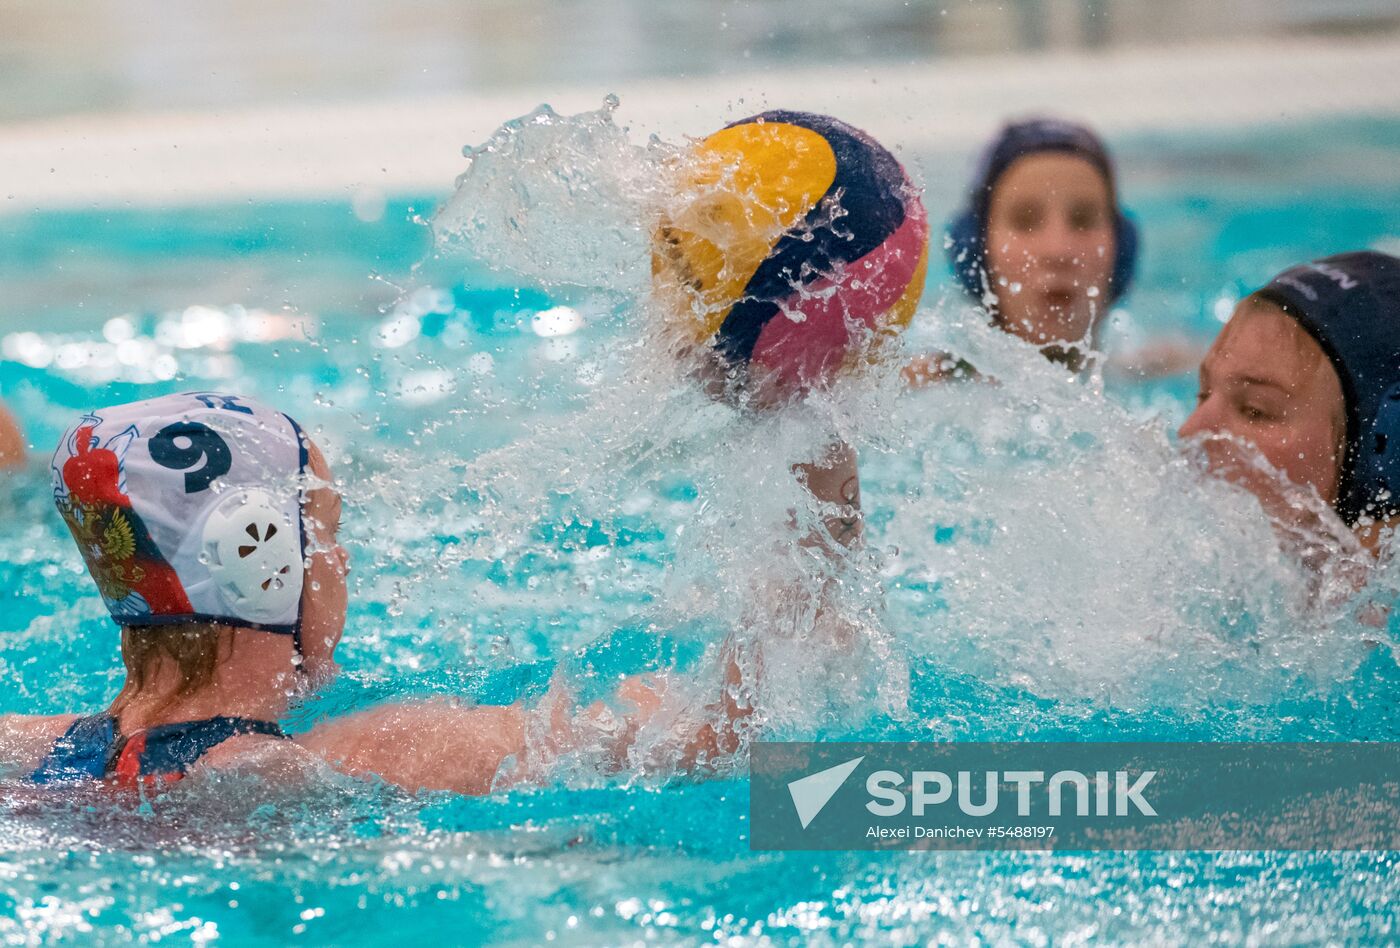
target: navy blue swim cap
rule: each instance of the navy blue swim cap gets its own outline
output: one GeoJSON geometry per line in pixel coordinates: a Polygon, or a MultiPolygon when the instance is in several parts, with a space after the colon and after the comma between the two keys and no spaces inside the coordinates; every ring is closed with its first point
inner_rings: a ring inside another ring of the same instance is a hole
{"type": "Polygon", "coordinates": [[[1285,270],[1251,297],[1273,303],[1293,317],[1321,346],[1339,377],[1346,404],[1347,420],[1346,446],[1335,509],[1349,526],[1363,516],[1380,519],[1400,512],[1400,258],[1364,250],[1333,256],[1285,270]]]}
{"type": "Polygon", "coordinates": [[[1105,307],[1110,306],[1127,291],[1135,271],[1139,240],[1136,227],[1119,207],[1113,165],[1104,144],[1089,128],[1062,120],[1039,118],[1008,124],[987,147],[980,160],[966,208],[949,223],[946,245],[949,261],[956,277],[971,297],[980,304],[991,283],[986,271],[986,226],[992,191],[999,178],[1016,160],[1029,155],[1045,152],[1067,153],[1086,159],[1104,175],[1115,211],[1115,260],[1106,295],[1105,307]]]}

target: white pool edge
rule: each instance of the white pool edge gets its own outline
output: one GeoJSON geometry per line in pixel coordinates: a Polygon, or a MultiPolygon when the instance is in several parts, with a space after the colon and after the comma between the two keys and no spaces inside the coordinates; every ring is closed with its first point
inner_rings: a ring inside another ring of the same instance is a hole
{"type": "Polygon", "coordinates": [[[235,200],[344,197],[360,192],[446,194],[463,166],[461,145],[481,141],[498,125],[547,101],[562,113],[597,108],[610,91],[622,97],[618,118],[639,136],[654,133],[670,138],[707,131],[734,117],[778,106],[828,112],[864,126],[891,146],[919,153],[967,150],[1009,115],[1048,111],[1088,119],[1110,135],[1252,126],[1356,115],[1400,115],[1400,38],[1387,38],[1253,42],[1087,52],[969,57],[910,67],[833,67],[693,78],[667,78],[549,88],[535,87],[335,105],[263,108],[211,113],[116,114],[66,117],[0,127],[0,215],[49,208],[187,205],[235,200]]]}

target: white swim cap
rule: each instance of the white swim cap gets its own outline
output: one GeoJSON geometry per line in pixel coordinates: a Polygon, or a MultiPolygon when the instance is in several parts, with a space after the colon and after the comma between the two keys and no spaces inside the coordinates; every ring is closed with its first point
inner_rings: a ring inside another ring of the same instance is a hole
{"type": "Polygon", "coordinates": [[[196,391],[121,405],[86,414],[65,434],[51,462],[55,499],[115,621],[124,626],[147,626],[192,621],[216,622],[296,635],[299,631],[305,552],[302,507],[306,490],[307,440],[291,417],[241,396],[196,391]]]}

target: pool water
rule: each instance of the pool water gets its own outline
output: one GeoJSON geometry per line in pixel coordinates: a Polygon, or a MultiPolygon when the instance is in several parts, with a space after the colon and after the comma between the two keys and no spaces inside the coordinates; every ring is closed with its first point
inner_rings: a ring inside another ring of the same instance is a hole
{"type": "MultiPolygon", "coordinates": [[[[785,739],[1085,740],[1400,740],[1395,628],[1360,621],[1365,603],[1393,601],[1398,576],[1384,569],[1361,596],[1349,595],[1344,567],[1315,581],[1277,547],[1251,500],[1202,478],[1169,438],[1195,393],[1191,377],[1079,385],[969,320],[936,271],[912,346],[951,340],[1012,385],[904,392],[892,372],[877,372],[781,417],[743,417],[687,388],[647,347],[642,267],[626,265],[640,237],[600,208],[610,177],[585,200],[527,220],[522,233],[548,249],[494,260],[458,246],[437,250],[422,218],[447,194],[167,210],[99,209],[0,216],[0,388],[39,448],[29,470],[0,485],[1,711],[54,713],[101,708],[120,684],[115,634],[49,499],[47,451],[79,409],[197,387],[252,393],[293,414],[324,444],[348,501],[343,536],[355,562],[341,678],[289,720],[291,727],[388,699],[444,692],[491,704],[534,699],[560,674],[587,700],[606,697],[619,674],[672,669],[703,697],[718,642],[731,635],[765,640],[771,657],[759,697],[766,734],[785,739]],[[789,509],[808,518],[786,469],[838,434],[860,450],[868,541],[841,574],[836,609],[868,634],[856,652],[824,657],[808,617],[765,613],[763,589],[810,581],[823,569],[790,549],[789,509]]],[[[811,854],[750,853],[743,767],[706,781],[640,772],[608,777],[579,764],[542,787],[475,799],[408,795],[346,779],[294,797],[228,778],[127,813],[6,783],[0,862],[0,934],[7,942],[187,940],[236,944],[444,939],[463,943],[917,940],[1062,941],[1381,941],[1396,938],[1396,853],[811,854]]],[[[1173,333],[1206,343],[1239,293],[1300,258],[1400,241],[1400,123],[1356,120],[1306,128],[1123,142],[1124,193],[1147,233],[1141,282],[1111,336],[1123,348],[1173,333]]],[[[966,156],[911,159],[936,218],[956,200],[966,156]]],[[[503,164],[543,196],[553,194],[538,170],[503,164]]],[[[599,138],[569,126],[582,168],[599,138]]],[[[483,159],[474,187],[488,188],[500,151],[483,159]]]]}

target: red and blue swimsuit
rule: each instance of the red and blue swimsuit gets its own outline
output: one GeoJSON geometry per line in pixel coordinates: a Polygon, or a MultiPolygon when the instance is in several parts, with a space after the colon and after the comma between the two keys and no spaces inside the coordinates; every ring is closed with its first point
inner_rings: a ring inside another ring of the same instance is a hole
{"type": "Polygon", "coordinates": [[[31,781],[41,784],[65,783],[89,780],[106,780],[127,787],[178,780],[205,754],[228,739],[245,734],[258,734],[281,738],[287,737],[275,722],[223,716],[151,727],[129,735],[121,734],[114,717],[104,713],[77,719],[57,741],[38,767],[30,776],[31,781]]]}

